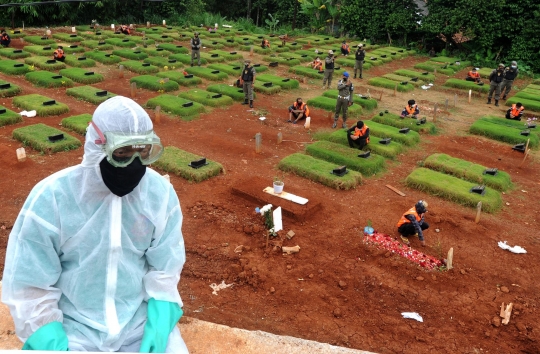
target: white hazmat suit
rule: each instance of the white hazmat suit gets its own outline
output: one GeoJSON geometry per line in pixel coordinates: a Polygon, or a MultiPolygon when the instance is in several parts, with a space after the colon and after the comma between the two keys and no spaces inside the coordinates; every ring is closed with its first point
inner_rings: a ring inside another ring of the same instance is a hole
{"type": "MultiPolygon", "coordinates": [[[[87,132],[82,163],[58,172],[41,181],[33,188],[18,217],[9,238],[3,282],[2,301],[8,305],[14,320],[18,337],[24,342],[39,328],[53,321],[61,322],[68,337],[70,350],[104,351],[138,351],[147,317],[147,301],[151,298],[183,305],[177,287],[185,258],[184,240],[181,232],[182,216],[178,198],[171,184],[156,172],[148,168],[142,179],[132,192],[122,197],[112,194],[102,180],[99,163],[106,155],[95,142],[99,137],[94,127],[90,125],[87,132]]],[[[135,102],[124,97],[113,97],[99,106],[93,116],[93,121],[101,131],[113,131],[134,134],[152,130],[152,123],[146,112],[135,102]]],[[[168,351],[188,353],[176,327],[169,337],[168,351]]]]}

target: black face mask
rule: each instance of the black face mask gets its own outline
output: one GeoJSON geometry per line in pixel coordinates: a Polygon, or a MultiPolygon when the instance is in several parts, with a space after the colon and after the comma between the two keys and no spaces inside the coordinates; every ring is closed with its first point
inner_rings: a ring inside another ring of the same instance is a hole
{"type": "Polygon", "coordinates": [[[114,166],[109,163],[105,157],[100,163],[100,168],[102,177],[105,184],[113,194],[122,197],[130,193],[139,183],[143,177],[146,171],[146,166],[142,164],[140,158],[136,157],[131,164],[123,168],[114,166]]]}

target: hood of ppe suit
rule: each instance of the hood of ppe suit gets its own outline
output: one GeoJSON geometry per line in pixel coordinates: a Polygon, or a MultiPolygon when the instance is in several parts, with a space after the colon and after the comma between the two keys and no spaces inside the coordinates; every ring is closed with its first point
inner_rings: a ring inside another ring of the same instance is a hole
{"type": "MultiPolygon", "coordinates": [[[[121,132],[127,135],[147,132],[153,129],[152,121],[144,109],[136,102],[128,98],[120,96],[116,96],[107,100],[98,106],[93,115],[92,120],[102,132],[121,132]]],[[[106,156],[101,147],[94,142],[100,138],[93,125],[89,125],[86,135],[86,139],[84,147],[84,154],[82,166],[87,167],[97,166],[106,156]]]]}

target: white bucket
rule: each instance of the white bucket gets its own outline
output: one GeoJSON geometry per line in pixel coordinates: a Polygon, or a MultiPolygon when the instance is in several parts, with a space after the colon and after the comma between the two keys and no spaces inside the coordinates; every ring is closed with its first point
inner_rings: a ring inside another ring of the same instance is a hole
{"type": "Polygon", "coordinates": [[[309,129],[310,127],[310,119],[311,119],[310,117],[306,117],[306,120],[304,125],[305,129],[309,129]]]}
{"type": "Polygon", "coordinates": [[[25,149],[23,147],[16,149],[17,158],[19,162],[23,162],[26,160],[26,156],[25,149]]]}
{"type": "Polygon", "coordinates": [[[281,194],[283,191],[284,187],[284,183],[280,184],[282,185],[277,185],[274,181],[273,185],[274,193],[277,194],[281,194]]]}

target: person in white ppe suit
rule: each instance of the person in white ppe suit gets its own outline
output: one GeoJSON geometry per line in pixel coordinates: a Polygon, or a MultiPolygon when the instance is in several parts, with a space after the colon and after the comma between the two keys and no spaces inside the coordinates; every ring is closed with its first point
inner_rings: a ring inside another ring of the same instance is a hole
{"type": "Polygon", "coordinates": [[[9,238],[3,282],[2,301],[9,306],[18,337],[25,343],[23,349],[38,350],[163,352],[188,353],[176,324],[182,315],[182,303],[177,287],[185,258],[184,240],[181,232],[182,216],[178,198],[171,184],[156,172],[146,167],[160,157],[164,147],[155,133],[149,115],[133,100],[118,96],[105,101],[97,108],[87,131],[82,163],[58,172],[41,181],[33,188],[18,217],[9,238]]]}

